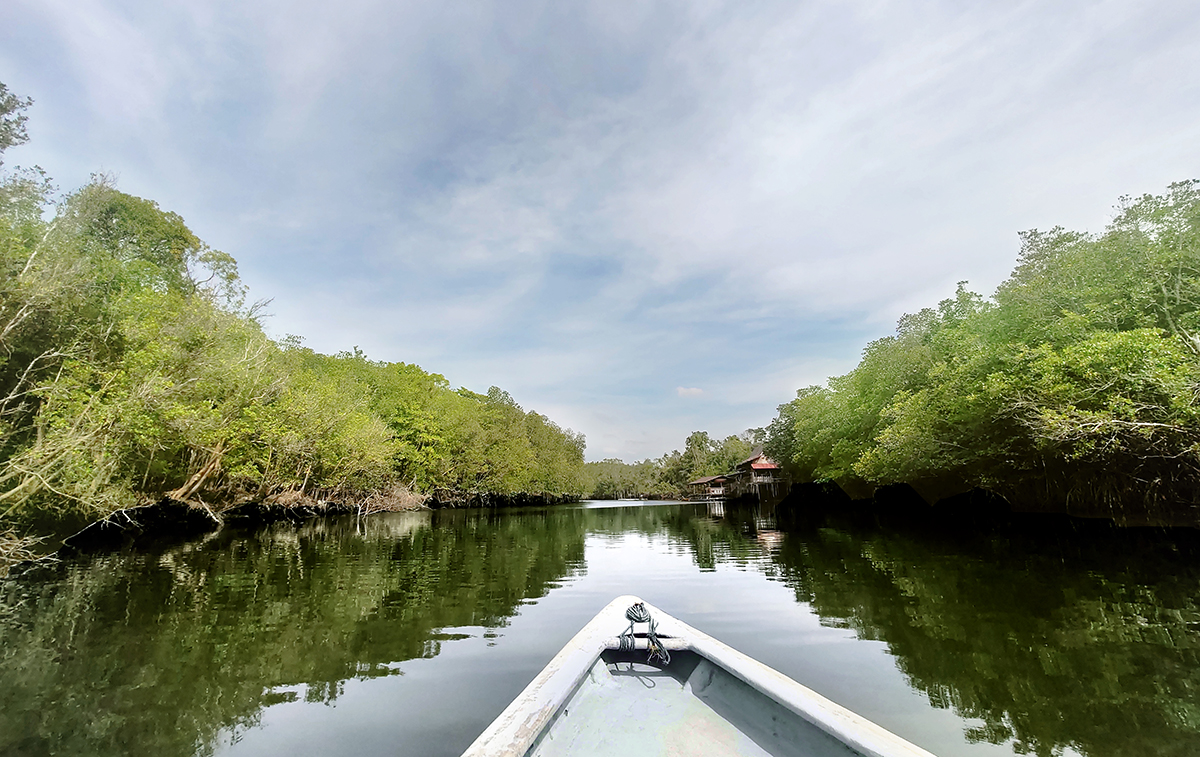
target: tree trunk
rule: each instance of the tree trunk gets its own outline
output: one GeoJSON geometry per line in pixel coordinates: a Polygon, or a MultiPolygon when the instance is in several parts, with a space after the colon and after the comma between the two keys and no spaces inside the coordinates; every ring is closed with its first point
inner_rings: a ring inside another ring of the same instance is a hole
{"type": "Polygon", "coordinates": [[[211,452],[208,461],[182,486],[167,493],[168,497],[174,500],[184,502],[197,493],[209,477],[220,468],[220,461],[223,454],[223,442],[221,440],[211,452]]]}

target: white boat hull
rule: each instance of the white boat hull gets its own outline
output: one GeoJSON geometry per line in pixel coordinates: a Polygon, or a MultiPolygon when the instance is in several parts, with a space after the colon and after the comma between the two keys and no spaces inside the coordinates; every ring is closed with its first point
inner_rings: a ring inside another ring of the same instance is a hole
{"type": "Polygon", "coordinates": [[[640,651],[621,650],[616,634],[628,627],[624,611],[640,599],[626,595],[613,601],[579,632],[479,738],[464,752],[464,757],[557,757],[561,755],[664,755],[808,757],[933,757],[929,753],[715,639],[646,604],[665,647],[672,652],[670,665],[647,664],[644,637],[637,640],[640,651]]]}

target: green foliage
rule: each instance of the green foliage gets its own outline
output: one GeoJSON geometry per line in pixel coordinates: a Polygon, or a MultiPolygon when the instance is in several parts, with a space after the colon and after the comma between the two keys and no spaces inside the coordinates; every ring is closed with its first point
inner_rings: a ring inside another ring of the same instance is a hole
{"type": "Polygon", "coordinates": [[[27,116],[22,112],[32,104],[31,98],[22,98],[9,91],[6,85],[0,82],[0,166],[3,165],[2,155],[8,148],[28,141],[28,135],[26,129],[27,116]]]}
{"type": "Polygon", "coordinates": [[[901,320],[896,334],[869,344],[855,371],[798,393],[773,422],[767,451],[786,464],[796,480],[836,479],[849,489],[906,481],[939,496],[982,484],[1024,501],[1059,507],[1071,498],[1117,504],[1189,500],[1200,481],[1200,431],[1196,400],[1200,383],[1200,181],[1172,184],[1164,195],[1122,200],[1118,215],[1101,236],[1060,230],[1025,232],[1017,268],[989,302],[960,286],[955,297],[901,320]]]}
{"type": "MultiPolygon", "coordinates": [[[[0,175],[0,524],[89,520],[164,494],[215,505],[292,490],[327,498],[354,498],[397,486],[580,495],[583,491],[583,438],[536,413],[527,413],[505,392],[493,387],[486,396],[451,388],[444,378],[408,364],[369,361],[359,350],[334,356],[315,354],[292,336],[278,344],[267,337],[246,300],[233,257],[205,245],[178,216],[148,200],[121,193],[102,175],[50,208],[53,187],[39,168],[0,175]]],[[[23,109],[29,104],[0,87],[0,150],[25,140],[23,109]]]]}
{"type": "Polygon", "coordinates": [[[676,491],[662,479],[662,468],[659,460],[646,460],[629,464],[614,458],[586,463],[587,489],[590,498],[607,500],[624,499],[661,498],[678,495],[676,491]]]}
{"type": "Polygon", "coordinates": [[[442,629],[464,626],[503,627],[525,601],[543,596],[582,565],[586,527],[583,510],[562,509],[551,515],[511,513],[496,525],[486,513],[440,512],[393,513],[362,521],[332,520],[238,535],[228,533],[160,551],[135,551],[80,561],[38,581],[4,582],[0,601],[0,754],[205,755],[219,751],[224,729],[252,728],[268,705],[286,700],[276,690],[300,684],[306,700],[334,703],[347,680],[401,675],[401,661],[436,657],[444,640],[442,629]]]}
{"type": "Polygon", "coordinates": [[[739,435],[732,435],[720,441],[714,440],[704,431],[693,432],[686,440],[683,451],[675,450],[657,459],[627,464],[615,458],[587,464],[588,488],[591,498],[600,499],[681,497],[687,493],[687,483],[698,478],[731,472],[738,464],[749,456],[755,447],[765,441],[764,429],[749,429],[739,435]]]}

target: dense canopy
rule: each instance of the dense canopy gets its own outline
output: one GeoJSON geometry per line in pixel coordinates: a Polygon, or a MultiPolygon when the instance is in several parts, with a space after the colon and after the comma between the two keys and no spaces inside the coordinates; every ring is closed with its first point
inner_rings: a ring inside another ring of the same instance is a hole
{"type": "Polygon", "coordinates": [[[687,483],[701,477],[719,475],[733,471],[737,464],[750,455],[754,447],[761,444],[765,437],[764,429],[749,429],[738,435],[732,435],[720,440],[712,438],[707,431],[696,431],[689,435],[682,451],[674,450],[656,459],[649,459],[629,464],[617,459],[607,459],[586,464],[587,489],[591,497],[599,499],[644,498],[679,498],[688,494],[687,483]]]}
{"type": "MultiPolygon", "coordinates": [[[[508,393],[494,387],[485,395],[452,387],[445,378],[409,364],[371,361],[358,349],[329,357],[306,348],[297,336],[274,342],[260,327],[260,305],[248,305],[233,257],[209,247],[177,216],[151,201],[122,193],[103,175],[53,205],[53,188],[37,168],[10,172],[0,177],[0,526],[77,523],[168,493],[212,506],[289,491],[337,500],[401,488],[424,492],[440,487],[469,491],[581,494],[584,439],[540,414],[523,410],[508,393]]],[[[29,103],[0,90],[0,150],[25,138],[21,113],[29,103]]]]}
{"type": "Polygon", "coordinates": [[[989,487],[1024,505],[1058,508],[1076,503],[1113,508],[1194,502],[1200,477],[1200,217],[1200,180],[1173,183],[1163,195],[1122,199],[1115,218],[1101,235],[1062,230],[1025,232],[1017,268],[988,300],[960,285],[956,296],[900,320],[896,333],[868,344],[856,369],[821,386],[807,387],[782,407],[770,431],[769,451],[800,481],[834,479],[853,494],[865,494],[875,485],[910,482],[930,500],[977,486],[989,487]]]}

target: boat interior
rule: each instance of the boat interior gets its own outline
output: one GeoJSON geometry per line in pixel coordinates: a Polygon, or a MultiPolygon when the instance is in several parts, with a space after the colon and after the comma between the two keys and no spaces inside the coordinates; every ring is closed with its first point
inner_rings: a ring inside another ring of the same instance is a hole
{"type": "Polygon", "coordinates": [[[671,651],[669,664],[647,663],[645,651],[604,650],[528,752],[526,757],[557,757],[561,755],[628,756],[658,755],[808,757],[848,757],[859,754],[803,717],[758,691],[724,668],[692,650],[671,651]]]}

